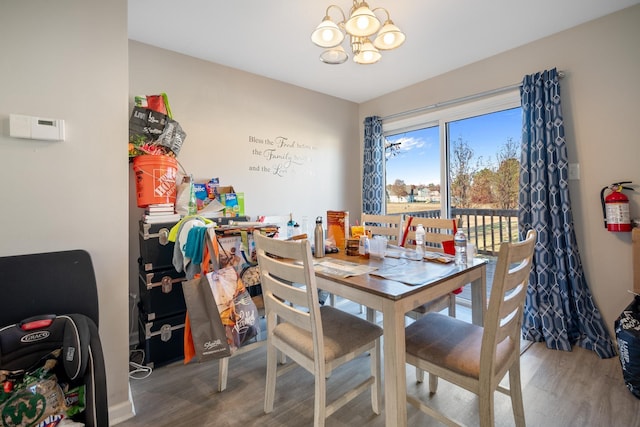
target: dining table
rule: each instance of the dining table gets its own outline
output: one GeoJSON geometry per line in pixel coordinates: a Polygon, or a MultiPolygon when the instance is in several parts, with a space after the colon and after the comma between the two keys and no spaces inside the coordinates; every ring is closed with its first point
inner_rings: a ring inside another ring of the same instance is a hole
{"type": "Polygon", "coordinates": [[[341,251],[314,260],[314,267],[318,288],[367,307],[367,319],[375,321],[375,311],[382,312],[383,344],[384,400],[385,425],[395,427],[407,426],[405,335],[405,313],[427,302],[467,285],[471,287],[472,324],[482,325],[487,304],[486,287],[486,261],[475,257],[466,265],[456,265],[452,262],[439,262],[435,260],[423,260],[409,259],[406,252],[399,256],[388,251],[385,257],[374,257],[350,256],[341,251]]]}

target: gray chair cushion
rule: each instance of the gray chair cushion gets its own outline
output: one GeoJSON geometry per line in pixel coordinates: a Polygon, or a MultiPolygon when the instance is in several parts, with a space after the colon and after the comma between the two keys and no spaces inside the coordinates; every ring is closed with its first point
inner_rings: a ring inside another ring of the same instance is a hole
{"type": "MultiPolygon", "coordinates": [[[[406,328],[406,349],[407,353],[429,362],[446,368],[468,377],[479,378],[480,353],[483,333],[483,328],[439,313],[429,313],[406,328]]],[[[500,370],[506,362],[509,354],[514,345],[509,338],[498,345],[498,350],[496,358],[496,371],[500,370]]]]}
{"type": "MultiPolygon", "coordinates": [[[[341,357],[357,348],[362,346],[374,340],[382,335],[382,329],[377,325],[343,311],[330,306],[322,306],[320,310],[324,335],[324,348],[326,361],[330,361],[341,357]]],[[[289,323],[280,323],[274,329],[274,334],[308,357],[313,359],[313,343],[311,333],[289,323]]]]}

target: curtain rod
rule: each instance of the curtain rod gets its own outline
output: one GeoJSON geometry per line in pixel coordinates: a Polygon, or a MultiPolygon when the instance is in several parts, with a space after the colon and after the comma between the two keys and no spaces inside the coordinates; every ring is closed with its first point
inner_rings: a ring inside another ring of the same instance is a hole
{"type": "MultiPolygon", "coordinates": [[[[507,86],[483,92],[467,96],[422,107],[403,112],[392,114],[381,118],[382,121],[391,119],[423,112],[434,109],[469,101],[480,98],[505,92],[515,89],[521,86],[521,82],[507,86]]],[[[558,77],[563,78],[566,74],[562,71],[558,71],[558,77]]]]}

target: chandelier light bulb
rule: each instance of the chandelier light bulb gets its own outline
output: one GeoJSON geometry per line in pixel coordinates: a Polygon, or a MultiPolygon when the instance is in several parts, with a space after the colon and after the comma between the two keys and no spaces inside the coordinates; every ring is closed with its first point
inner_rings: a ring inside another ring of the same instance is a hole
{"type": "Polygon", "coordinates": [[[357,20],[357,27],[361,30],[362,30],[366,29],[369,24],[369,20],[368,18],[364,16],[360,16],[357,20]]]}
{"type": "Polygon", "coordinates": [[[333,38],[334,34],[331,30],[327,29],[326,29],[322,31],[322,39],[327,42],[331,41],[333,38]]]}
{"type": "Polygon", "coordinates": [[[377,62],[382,58],[380,53],[367,38],[362,38],[364,39],[358,41],[358,52],[353,58],[356,63],[363,64],[372,64],[377,62]]]}
{"type": "Polygon", "coordinates": [[[392,45],[394,42],[396,38],[394,34],[392,33],[388,33],[383,35],[383,43],[386,45],[392,45]]]}

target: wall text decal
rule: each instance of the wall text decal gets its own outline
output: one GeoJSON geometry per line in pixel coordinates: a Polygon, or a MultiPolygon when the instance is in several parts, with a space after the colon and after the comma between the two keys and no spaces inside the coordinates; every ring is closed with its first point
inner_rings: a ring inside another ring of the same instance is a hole
{"type": "Polygon", "coordinates": [[[280,177],[285,177],[298,174],[309,174],[312,160],[312,154],[314,147],[306,144],[291,140],[283,136],[279,136],[272,139],[268,138],[259,138],[255,136],[249,136],[248,140],[250,144],[253,144],[251,150],[251,165],[248,167],[250,172],[270,174],[280,177]]]}

